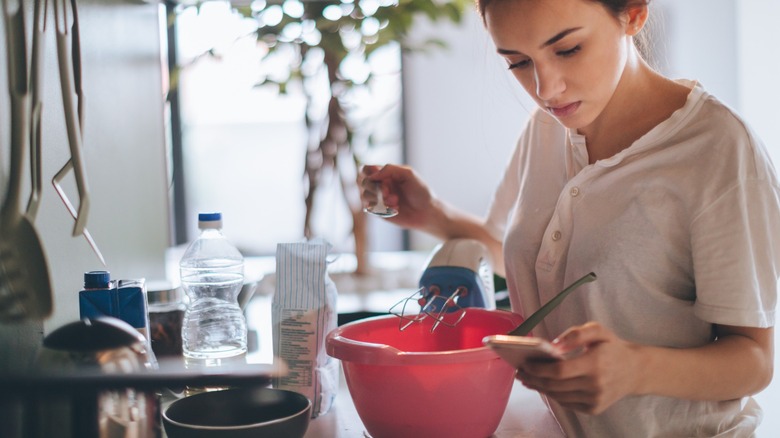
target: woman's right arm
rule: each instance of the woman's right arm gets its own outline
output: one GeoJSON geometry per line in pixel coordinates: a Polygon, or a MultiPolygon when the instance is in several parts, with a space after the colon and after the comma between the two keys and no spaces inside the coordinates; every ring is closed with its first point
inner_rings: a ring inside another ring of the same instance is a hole
{"type": "Polygon", "coordinates": [[[458,209],[436,197],[424,181],[410,167],[389,164],[381,167],[369,165],[363,167],[359,176],[361,187],[361,196],[366,206],[376,202],[376,190],[381,187],[385,204],[397,210],[400,214],[387,220],[399,226],[425,232],[443,240],[458,238],[471,238],[482,242],[490,251],[494,271],[500,275],[504,275],[502,244],[489,233],[482,218],[458,209]]]}

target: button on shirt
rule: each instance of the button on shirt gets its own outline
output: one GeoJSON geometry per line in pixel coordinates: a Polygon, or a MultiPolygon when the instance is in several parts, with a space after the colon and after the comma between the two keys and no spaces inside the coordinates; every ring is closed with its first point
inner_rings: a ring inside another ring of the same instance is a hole
{"type": "MultiPolygon", "coordinates": [[[[691,89],[686,104],[666,120],[615,156],[589,164],[585,137],[563,127],[546,112],[536,110],[519,141],[491,205],[486,225],[496,238],[503,238],[507,280],[514,310],[527,316],[580,276],[592,271],[599,277],[570,296],[535,329],[534,334],[551,340],[569,327],[596,320],[630,342],[679,348],[700,346],[711,342],[712,324],[760,327],[774,326],[780,251],[780,191],[773,167],[762,144],[739,117],[693,82],[685,82],[691,89]]],[[[715,436],[733,427],[749,430],[761,412],[751,399],[714,403],[647,396],[624,398],[598,417],[575,414],[551,402],[551,407],[569,436],[715,436]],[[635,412],[654,412],[642,420],[636,418],[635,412]]]]}

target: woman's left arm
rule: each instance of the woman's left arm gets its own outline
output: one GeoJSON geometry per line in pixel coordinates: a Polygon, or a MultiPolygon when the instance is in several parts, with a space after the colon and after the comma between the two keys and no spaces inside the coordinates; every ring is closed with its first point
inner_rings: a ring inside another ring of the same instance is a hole
{"type": "Polygon", "coordinates": [[[583,353],[571,359],[551,363],[529,362],[518,370],[518,377],[525,386],[543,393],[565,407],[592,414],[599,414],[624,396],[651,394],[685,399],[714,401],[734,399],[757,393],[770,384],[773,373],[773,328],[758,328],[715,325],[716,340],[702,347],[681,349],[657,347],[634,344],[618,338],[613,332],[600,324],[591,322],[568,330],[555,341],[565,350],[583,349],[583,353]]]}

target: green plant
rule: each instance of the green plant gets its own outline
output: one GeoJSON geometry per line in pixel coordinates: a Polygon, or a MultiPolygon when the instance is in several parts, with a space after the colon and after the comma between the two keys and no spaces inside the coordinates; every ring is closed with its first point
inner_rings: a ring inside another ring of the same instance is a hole
{"type": "Polygon", "coordinates": [[[357,116],[352,99],[358,91],[370,92],[374,70],[358,78],[345,73],[345,63],[369,65],[370,59],[381,49],[395,44],[403,51],[429,51],[446,46],[441,40],[410,41],[410,31],[419,18],[460,23],[465,8],[470,0],[229,0],[232,7],[242,15],[257,20],[255,33],[258,42],[267,48],[265,58],[285,57],[286,74],[281,77],[266,77],[257,86],[276,86],[280,93],[286,93],[293,81],[299,83],[307,99],[306,123],[309,141],[304,168],[306,216],[304,222],[304,235],[312,238],[312,215],[315,197],[325,171],[338,174],[343,195],[351,212],[359,274],[366,272],[366,220],[361,208],[358,189],[354,176],[361,163],[352,146],[356,130],[371,124],[357,116]],[[318,99],[327,101],[322,112],[312,111],[318,99]]]}

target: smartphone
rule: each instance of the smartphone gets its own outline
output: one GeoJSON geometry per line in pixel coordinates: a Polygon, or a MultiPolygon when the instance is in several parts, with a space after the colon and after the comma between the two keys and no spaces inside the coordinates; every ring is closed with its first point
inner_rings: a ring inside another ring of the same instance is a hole
{"type": "Polygon", "coordinates": [[[519,368],[524,363],[529,360],[556,361],[565,359],[566,355],[550,342],[540,338],[521,336],[499,335],[494,335],[483,338],[483,344],[488,346],[494,350],[500,357],[516,368],[519,368]]]}

